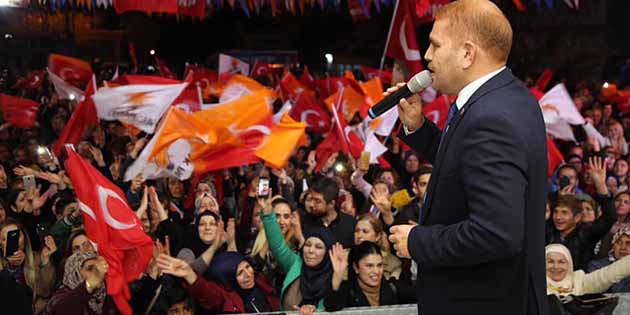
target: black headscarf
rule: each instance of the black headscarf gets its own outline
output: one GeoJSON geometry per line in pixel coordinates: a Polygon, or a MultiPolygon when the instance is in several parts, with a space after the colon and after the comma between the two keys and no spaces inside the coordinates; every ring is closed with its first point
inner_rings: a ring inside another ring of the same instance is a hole
{"type": "MultiPolygon", "coordinates": [[[[183,246],[190,248],[193,252],[196,258],[200,257],[208,248],[211,244],[204,244],[199,235],[199,229],[198,231],[200,221],[202,217],[207,216],[212,216],[218,224],[220,220],[220,217],[214,213],[209,211],[204,211],[198,215],[195,219],[194,224],[195,228],[193,232],[193,235],[191,244],[187,246],[183,246]]],[[[217,231],[217,237],[223,231],[217,231]]]]}
{"type": "Polygon", "coordinates": [[[247,257],[237,252],[224,252],[215,256],[213,259],[209,269],[212,270],[212,277],[227,289],[238,292],[239,295],[243,301],[246,312],[251,313],[269,312],[273,311],[267,301],[266,297],[262,291],[258,289],[257,284],[256,283],[252,289],[242,289],[238,283],[237,278],[237,271],[239,264],[243,261],[247,261],[249,264],[247,257]]]}
{"type": "MultiPolygon", "coordinates": [[[[302,299],[301,305],[317,305],[319,302],[331,288],[331,279],[333,271],[332,264],[327,251],[326,252],[322,261],[317,267],[308,267],[304,262],[302,268],[300,284],[302,299]]],[[[332,247],[334,239],[330,231],[324,228],[317,228],[306,233],[305,240],[311,237],[315,237],[321,240],[325,245],[327,250],[330,250],[332,247]]],[[[301,254],[304,261],[304,254],[303,249],[301,254]]]]}

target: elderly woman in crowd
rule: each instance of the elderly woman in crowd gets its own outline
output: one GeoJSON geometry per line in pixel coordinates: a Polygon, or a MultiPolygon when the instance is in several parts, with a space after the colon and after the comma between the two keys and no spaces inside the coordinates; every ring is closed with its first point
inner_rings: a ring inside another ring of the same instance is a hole
{"type": "Polygon", "coordinates": [[[546,247],[547,294],[553,294],[562,296],[569,295],[580,296],[585,294],[600,293],[606,292],[611,286],[626,277],[630,276],[630,256],[627,256],[607,266],[587,274],[582,270],[573,271],[573,262],[570,252],[564,245],[558,244],[551,244],[546,247]]]}
{"type": "Polygon", "coordinates": [[[105,277],[109,267],[105,259],[92,252],[77,252],[68,258],[66,262],[62,288],[56,291],[47,306],[47,313],[50,315],[87,315],[116,314],[119,313],[112,301],[106,294],[105,277]]]}
{"type": "MultiPolygon", "coordinates": [[[[587,267],[586,272],[593,272],[602,268],[604,268],[622,259],[630,254],[630,225],[626,225],[618,230],[613,237],[612,242],[612,249],[607,257],[600,259],[591,261],[587,267]]],[[[630,292],[630,277],[626,277],[609,288],[608,292],[613,293],[630,292]]]]}
{"type": "Polygon", "coordinates": [[[161,255],[158,259],[158,267],[164,272],[184,279],[189,292],[200,304],[207,311],[225,314],[230,313],[254,313],[269,312],[278,310],[279,302],[274,290],[263,275],[256,273],[246,256],[233,252],[225,252],[216,256],[212,262],[211,268],[215,281],[209,281],[197,275],[191,267],[183,261],[166,255],[161,255]]]}

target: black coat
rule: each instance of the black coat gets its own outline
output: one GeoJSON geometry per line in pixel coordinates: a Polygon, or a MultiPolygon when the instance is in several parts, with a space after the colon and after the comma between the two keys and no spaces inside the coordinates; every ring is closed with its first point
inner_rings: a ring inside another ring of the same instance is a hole
{"type": "MultiPolygon", "coordinates": [[[[324,304],[326,311],[338,311],[348,307],[355,307],[370,306],[368,300],[358,284],[356,279],[350,279],[342,282],[337,291],[329,290],[324,300],[324,304]]],[[[390,281],[383,278],[381,281],[379,302],[380,306],[413,303],[415,299],[412,288],[404,284],[400,281],[390,281]]]]}
{"type": "Polygon", "coordinates": [[[548,314],[545,269],[545,207],[547,188],[547,152],[545,128],[540,106],[524,84],[514,77],[509,69],[504,69],[477,89],[452,121],[440,146],[441,131],[428,118],[420,129],[400,138],[434,165],[419,225],[411,230],[408,240],[410,254],[418,264],[417,296],[420,313],[424,315],[441,314],[548,314]]]}

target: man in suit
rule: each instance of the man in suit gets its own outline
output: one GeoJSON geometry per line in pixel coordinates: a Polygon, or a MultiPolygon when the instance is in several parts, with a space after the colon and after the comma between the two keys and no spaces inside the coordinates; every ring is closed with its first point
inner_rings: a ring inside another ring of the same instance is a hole
{"type": "Polygon", "coordinates": [[[545,127],[539,106],[524,84],[514,77],[505,66],[512,42],[512,29],[507,19],[492,2],[485,0],[460,0],[444,6],[437,14],[430,36],[430,45],[425,55],[433,80],[433,88],[445,94],[458,95],[452,107],[443,132],[421,114],[422,106],[418,95],[399,101],[399,112],[404,128],[403,140],[434,165],[418,226],[400,225],[392,227],[390,238],[399,256],[412,258],[418,265],[417,295],[419,315],[442,314],[547,314],[544,246],[545,224],[544,212],[547,181],[547,157],[545,127]]]}

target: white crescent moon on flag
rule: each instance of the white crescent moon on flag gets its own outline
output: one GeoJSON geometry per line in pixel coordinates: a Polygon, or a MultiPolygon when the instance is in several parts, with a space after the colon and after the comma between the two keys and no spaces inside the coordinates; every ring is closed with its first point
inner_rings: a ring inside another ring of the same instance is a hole
{"type": "Polygon", "coordinates": [[[308,115],[315,115],[319,118],[317,119],[321,119],[321,117],[319,113],[317,111],[308,109],[310,110],[305,110],[301,113],[300,117],[300,121],[304,122],[305,123],[310,126],[307,121],[308,115]]]}
{"type": "Polygon", "coordinates": [[[59,75],[64,81],[68,79],[78,79],[79,77],[79,75],[73,70],[69,68],[62,68],[59,73],[59,75]]]}
{"type": "Polygon", "coordinates": [[[405,29],[405,25],[406,21],[404,20],[403,20],[400,27],[399,38],[401,47],[404,53],[406,61],[407,60],[421,60],[421,58],[419,50],[414,49],[410,49],[408,46],[406,34],[405,29]]]}
{"type": "Polygon", "coordinates": [[[440,118],[440,114],[439,111],[435,110],[433,110],[426,114],[427,118],[428,118],[433,122],[436,124],[438,123],[440,118]]]}
{"type": "Polygon", "coordinates": [[[107,224],[111,227],[115,229],[121,230],[133,228],[136,224],[135,220],[132,224],[121,222],[113,218],[107,206],[107,201],[108,197],[111,197],[120,200],[123,204],[127,204],[117,193],[111,190],[99,185],[97,186],[97,190],[99,198],[99,202],[103,213],[104,218],[107,224]]]}

